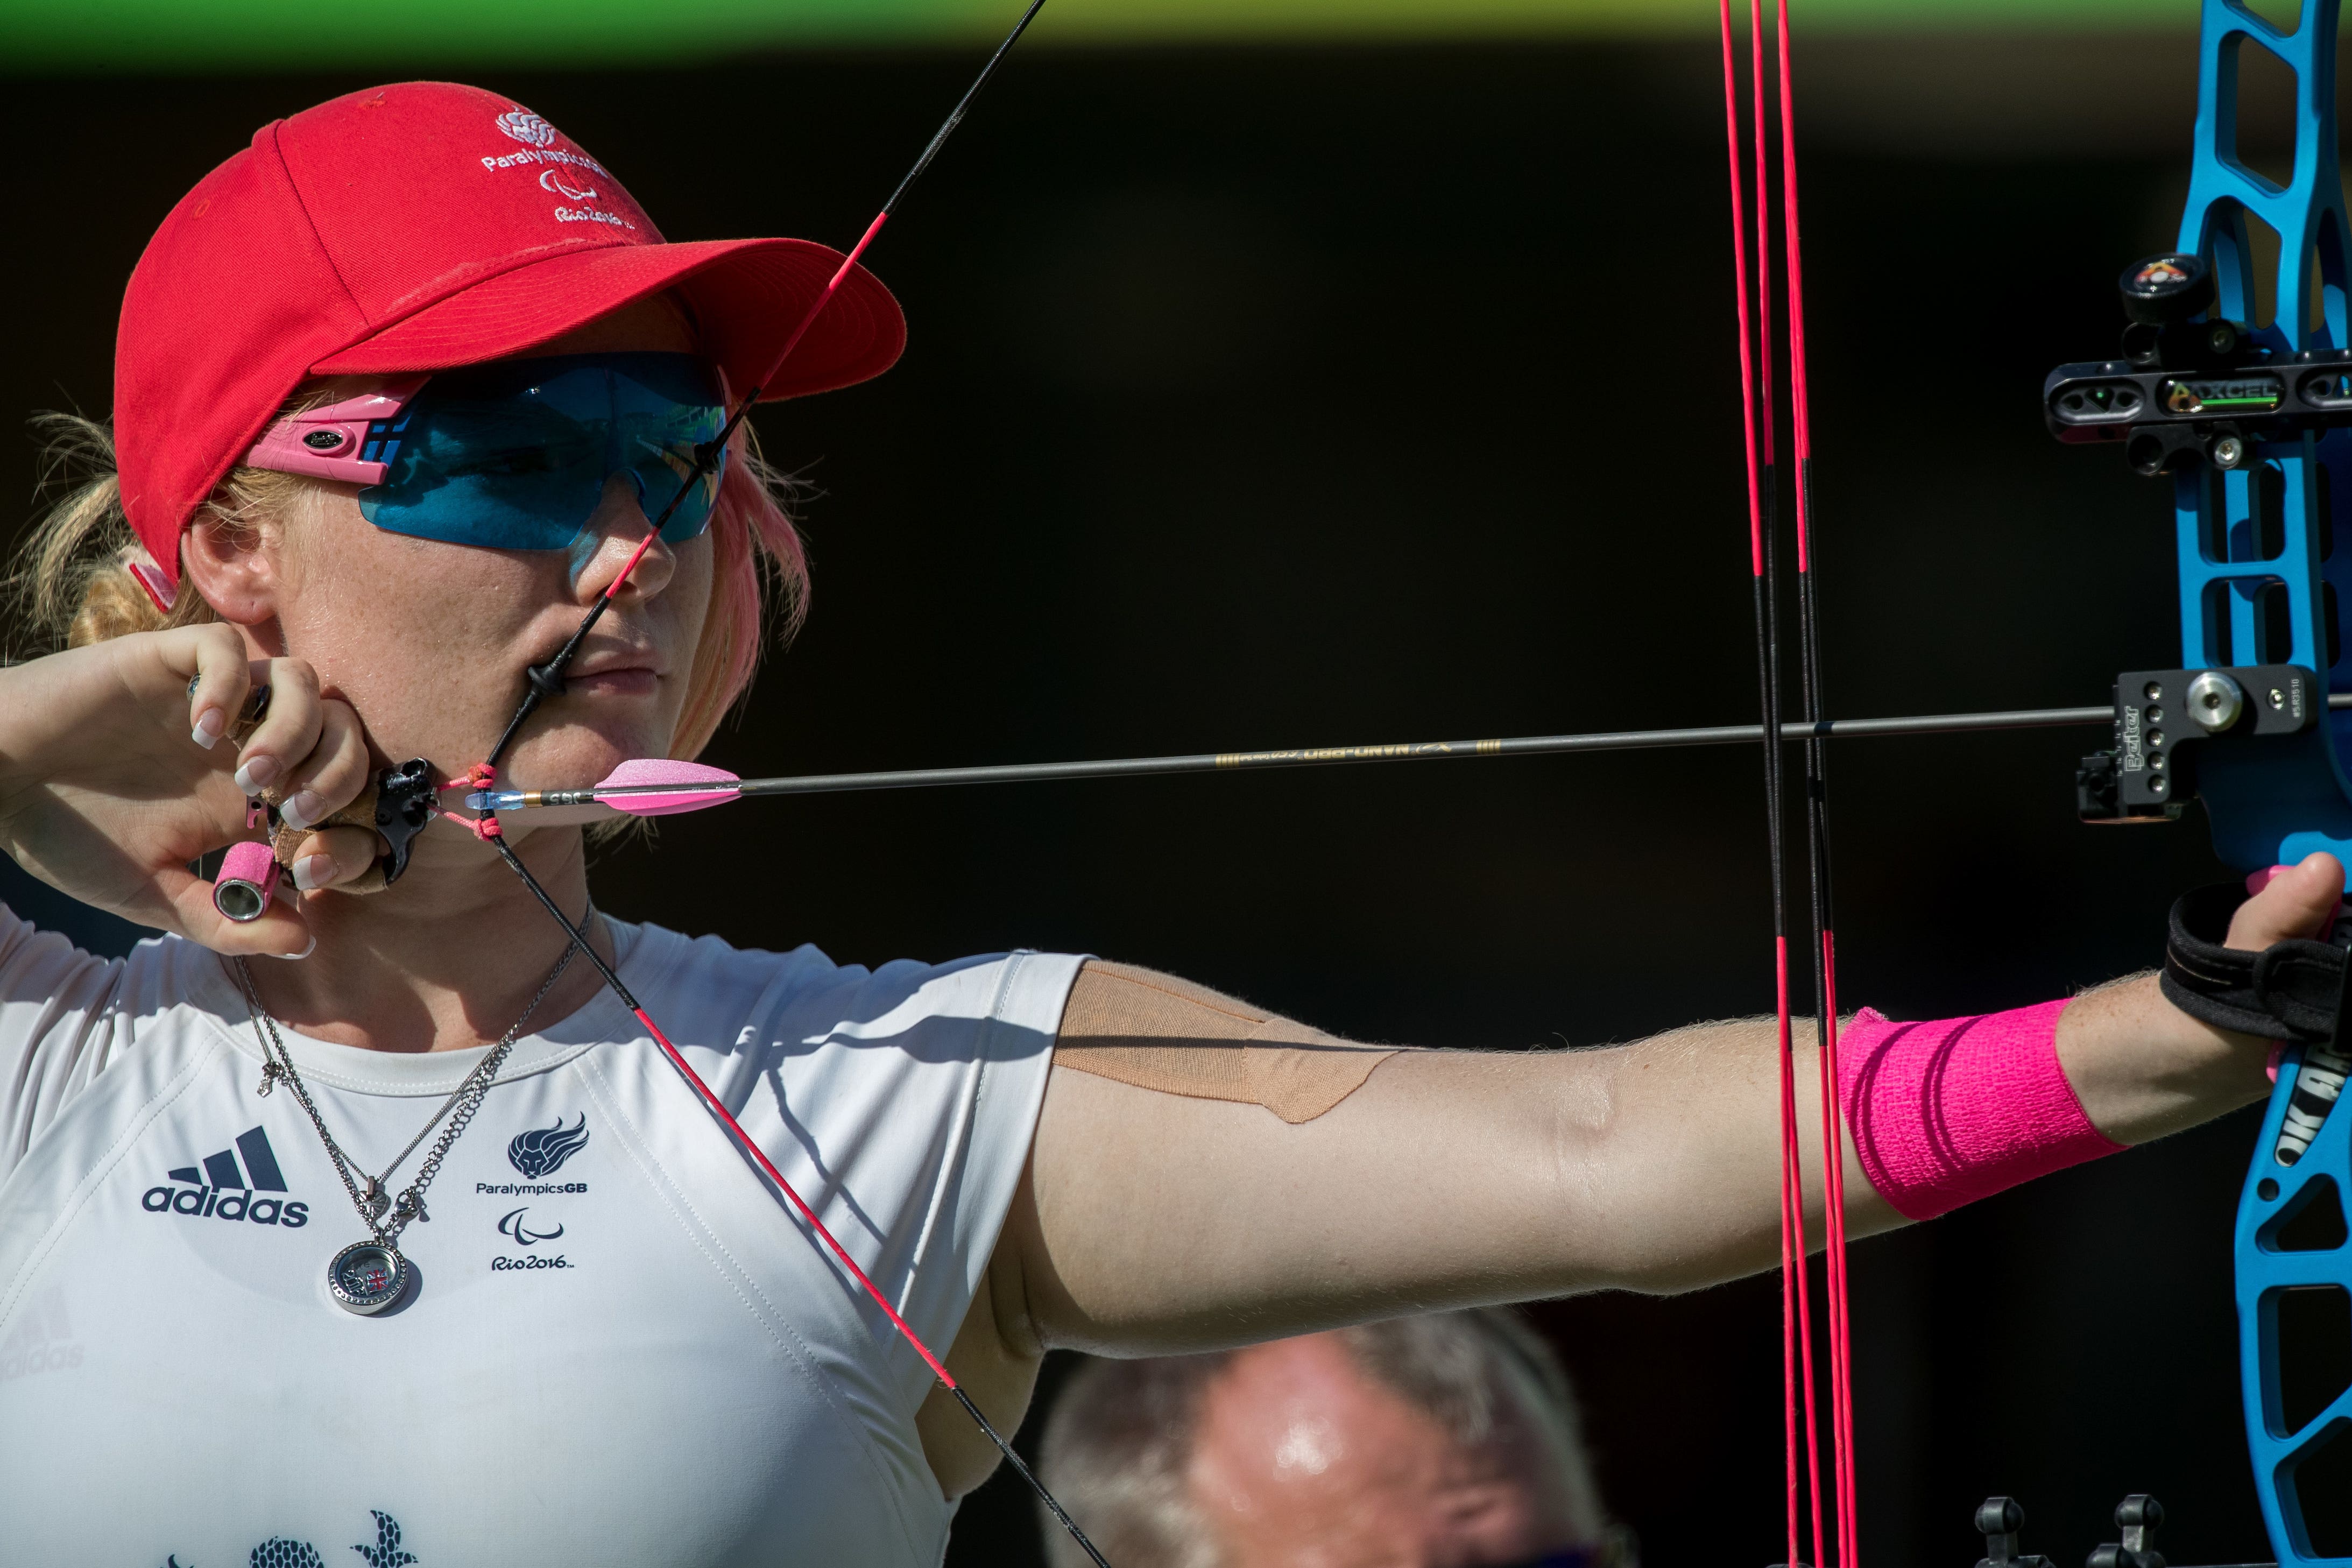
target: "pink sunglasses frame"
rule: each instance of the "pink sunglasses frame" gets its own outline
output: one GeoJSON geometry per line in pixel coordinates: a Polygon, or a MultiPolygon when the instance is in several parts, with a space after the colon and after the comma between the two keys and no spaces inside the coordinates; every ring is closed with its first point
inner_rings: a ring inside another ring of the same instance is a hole
{"type": "Polygon", "coordinates": [[[376,391],[281,417],[271,425],[242,458],[243,466],[365,487],[384,482],[389,465],[360,458],[371,423],[393,419],[418,394],[431,376],[418,375],[390,383],[376,391]]]}

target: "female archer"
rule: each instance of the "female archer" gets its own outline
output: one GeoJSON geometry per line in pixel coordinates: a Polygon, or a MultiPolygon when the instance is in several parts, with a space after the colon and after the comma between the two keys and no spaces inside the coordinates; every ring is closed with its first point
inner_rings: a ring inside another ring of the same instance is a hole
{"type": "MultiPolygon", "coordinates": [[[[1218,1347],[1411,1311],[1600,1289],[1679,1290],[1769,1266],[1778,1254],[1777,1032],[1769,1021],[1705,1025],[1612,1048],[1507,1056],[1356,1047],[1184,981],[1079,956],[1024,952],[867,970],[625,923],[593,906],[583,847],[594,806],[380,834],[378,771],[414,756],[445,786],[498,752],[499,778],[527,789],[585,785],[628,759],[691,759],[749,682],[763,641],[790,631],[805,567],[730,397],[813,395],[881,374],[904,336],[892,297],[856,267],[770,374],[843,258],[798,239],[670,244],[596,160],[512,101],[464,87],[412,83],[345,97],[267,127],[172,209],[131,275],[119,327],[114,426],[87,437],[114,466],[37,530],[23,571],[60,650],[0,671],[0,845],[54,887],[165,933],[105,963],[0,910],[0,1342],[32,1321],[70,1322],[79,1359],[0,1384],[0,1513],[10,1563],[320,1561],[357,1532],[368,1562],[683,1564],[937,1562],[956,1502],[1000,1461],[973,1410],[1011,1430],[1048,1348],[1129,1355],[1218,1347]],[[290,887],[249,921],[227,919],[192,861],[266,831],[290,887]],[[503,751],[518,689],[604,606],[503,751]]],[[[2258,1099],[2268,1042],[2195,1022],[2144,976],[2019,1013],[1906,1026],[1864,1015],[1846,1037],[1849,1225],[1867,1235],[2258,1099]]],[[[2242,905],[2230,941],[2252,949],[2314,930],[2342,892],[2341,868],[2317,856],[2242,905]]],[[[1496,1561],[1579,1552],[1576,1521],[1536,1519],[1496,1561]]]]}

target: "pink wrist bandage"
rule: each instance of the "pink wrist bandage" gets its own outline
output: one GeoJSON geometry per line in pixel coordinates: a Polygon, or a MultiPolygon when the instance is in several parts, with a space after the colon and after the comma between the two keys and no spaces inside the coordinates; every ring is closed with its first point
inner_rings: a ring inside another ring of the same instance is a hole
{"type": "Polygon", "coordinates": [[[1865,1008],[1838,1040],[1839,1096],[1862,1165],[1874,1188],[1907,1218],[1921,1221],[2032,1178],[2121,1150],[2092,1124],[2057,1061],[2055,1030],[2066,1000],[2002,1013],[1920,1023],[1896,1023],[1865,1008]]]}

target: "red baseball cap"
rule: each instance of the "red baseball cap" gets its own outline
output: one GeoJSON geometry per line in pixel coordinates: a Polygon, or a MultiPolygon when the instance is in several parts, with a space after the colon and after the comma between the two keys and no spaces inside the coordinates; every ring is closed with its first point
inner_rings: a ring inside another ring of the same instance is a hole
{"type": "MultiPolygon", "coordinates": [[[[694,317],[704,350],[739,390],[754,384],[844,258],[832,247],[793,238],[668,243],[611,173],[541,118],[508,99],[468,86],[418,81],[352,93],[268,125],[175,205],[144,250],[126,289],[116,352],[115,426],[123,504],[132,527],[170,583],[177,584],[180,531],[302,382],[314,374],[425,373],[520,353],[639,298],[675,289],[694,317]]],[[[853,270],[761,395],[770,400],[847,386],[885,371],[903,350],[906,325],[894,298],[861,267],[853,270]]]]}

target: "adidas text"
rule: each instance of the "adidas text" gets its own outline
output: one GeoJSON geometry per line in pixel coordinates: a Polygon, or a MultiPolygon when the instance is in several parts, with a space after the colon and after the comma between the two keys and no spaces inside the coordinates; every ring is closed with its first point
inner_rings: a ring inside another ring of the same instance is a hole
{"type": "Polygon", "coordinates": [[[212,1217],[299,1228],[308,1223],[307,1203],[255,1196],[244,1188],[223,1189],[208,1187],[181,1188],[156,1186],[142,1194],[142,1207],[150,1213],[171,1213],[195,1217],[212,1217]]]}

